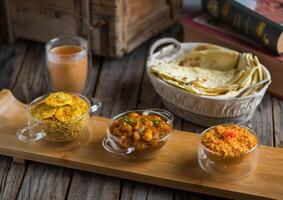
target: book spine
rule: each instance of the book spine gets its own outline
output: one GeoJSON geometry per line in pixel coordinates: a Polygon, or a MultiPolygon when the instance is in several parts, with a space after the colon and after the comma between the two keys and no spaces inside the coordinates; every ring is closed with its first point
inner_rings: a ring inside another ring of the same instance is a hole
{"type": "Polygon", "coordinates": [[[247,36],[251,39],[266,47],[276,53],[280,54],[277,47],[279,38],[283,30],[283,28],[279,25],[260,15],[241,4],[235,1],[231,0],[202,0],[202,5],[204,10],[206,11],[215,18],[231,26],[238,31],[243,34],[247,36]]]}

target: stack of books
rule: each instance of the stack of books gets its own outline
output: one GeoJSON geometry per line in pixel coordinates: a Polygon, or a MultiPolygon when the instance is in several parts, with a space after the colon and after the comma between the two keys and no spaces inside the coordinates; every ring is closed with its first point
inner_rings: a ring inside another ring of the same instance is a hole
{"type": "Polygon", "coordinates": [[[270,93],[278,97],[283,99],[283,56],[281,55],[283,52],[283,1],[277,0],[202,0],[203,11],[193,15],[189,15],[181,19],[181,23],[184,29],[184,41],[191,42],[203,42],[216,44],[240,51],[241,52],[250,52],[259,57],[261,63],[267,67],[271,74],[272,78],[272,83],[269,90],[270,93]]]}

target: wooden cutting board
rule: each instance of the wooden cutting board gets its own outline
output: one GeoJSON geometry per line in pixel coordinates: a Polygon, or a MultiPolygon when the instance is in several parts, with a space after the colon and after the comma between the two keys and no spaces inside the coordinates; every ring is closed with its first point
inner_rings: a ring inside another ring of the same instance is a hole
{"type": "Polygon", "coordinates": [[[0,154],[10,156],[15,158],[35,161],[97,173],[127,179],[173,188],[195,192],[236,199],[283,199],[283,175],[282,171],[283,167],[283,149],[264,146],[260,146],[259,151],[259,163],[255,172],[251,175],[238,181],[232,181],[228,182],[220,181],[205,174],[198,165],[197,158],[198,143],[200,139],[199,135],[191,133],[176,130],[165,147],[156,158],[145,161],[140,161],[132,160],[110,154],[104,150],[101,144],[102,140],[105,136],[105,129],[109,119],[98,117],[92,117],[89,124],[89,131],[83,139],[74,144],[67,146],[46,146],[46,143],[26,143],[18,141],[15,134],[18,128],[26,125],[26,106],[16,100],[9,90],[2,90],[0,93],[0,154]]]}

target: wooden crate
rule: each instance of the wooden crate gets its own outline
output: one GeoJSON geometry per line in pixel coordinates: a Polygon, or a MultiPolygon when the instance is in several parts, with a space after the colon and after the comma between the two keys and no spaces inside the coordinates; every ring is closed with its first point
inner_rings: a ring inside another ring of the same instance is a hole
{"type": "Polygon", "coordinates": [[[132,50],[150,37],[161,31],[175,22],[179,15],[181,4],[181,0],[109,0],[38,0],[5,0],[7,32],[8,32],[8,39],[11,43],[17,38],[23,38],[37,41],[44,42],[54,37],[65,35],[77,35],[87,38],[90,42],[94,54],[115,57],[119,57],[132,50]]]}

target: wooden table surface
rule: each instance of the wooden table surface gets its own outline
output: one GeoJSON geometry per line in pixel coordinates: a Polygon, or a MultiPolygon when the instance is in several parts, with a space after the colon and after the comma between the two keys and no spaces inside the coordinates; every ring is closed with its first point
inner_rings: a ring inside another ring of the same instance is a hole
{"type": "MultiPolygon", "coordinates": [[[[144,199],[176,200],[187,199],[220,199],[215,197],[155,186],[81,171],[64,168],[33,162],[29,162],[25,164],[19,164],[13,163],[11,157],[0,156],[0,199],[25,199],[29,200],[36,199],[83,199],[120,199],[124,200],[135,199],[143,200],[144,199]]],[[[145,72],[145,65],[148,49],[151,43],[160,37],[169,36],[180,38],[181,36],[180,26],[175,26],[140,46],[136,50],[120,59],[109,59],[93,56],[93,62],[95,85],[93,92],[93,96],[101,100],[103,105],[100,115],[106,117],[110,117],[126,110],[147,108],[154,107],[163,107],[161,100],[154,90],[145,72]]],[[[14,45],[0,44],[0,89],[5,88],[10,89],[17,98],[22,101],[27,103],[36,97],[46,93],[48,91],[45,67],[44,62],[44,44],[27,41],[17,41],[14,45]]],[[[279,147],[283,147],[283,102],[274,97],[266,94],[250,123],[259,136],[261,144],[279,147]]],[[[175,129],[185,130],[199,133],[205,128],[176,117],[175,124],[175,129]]]]}

